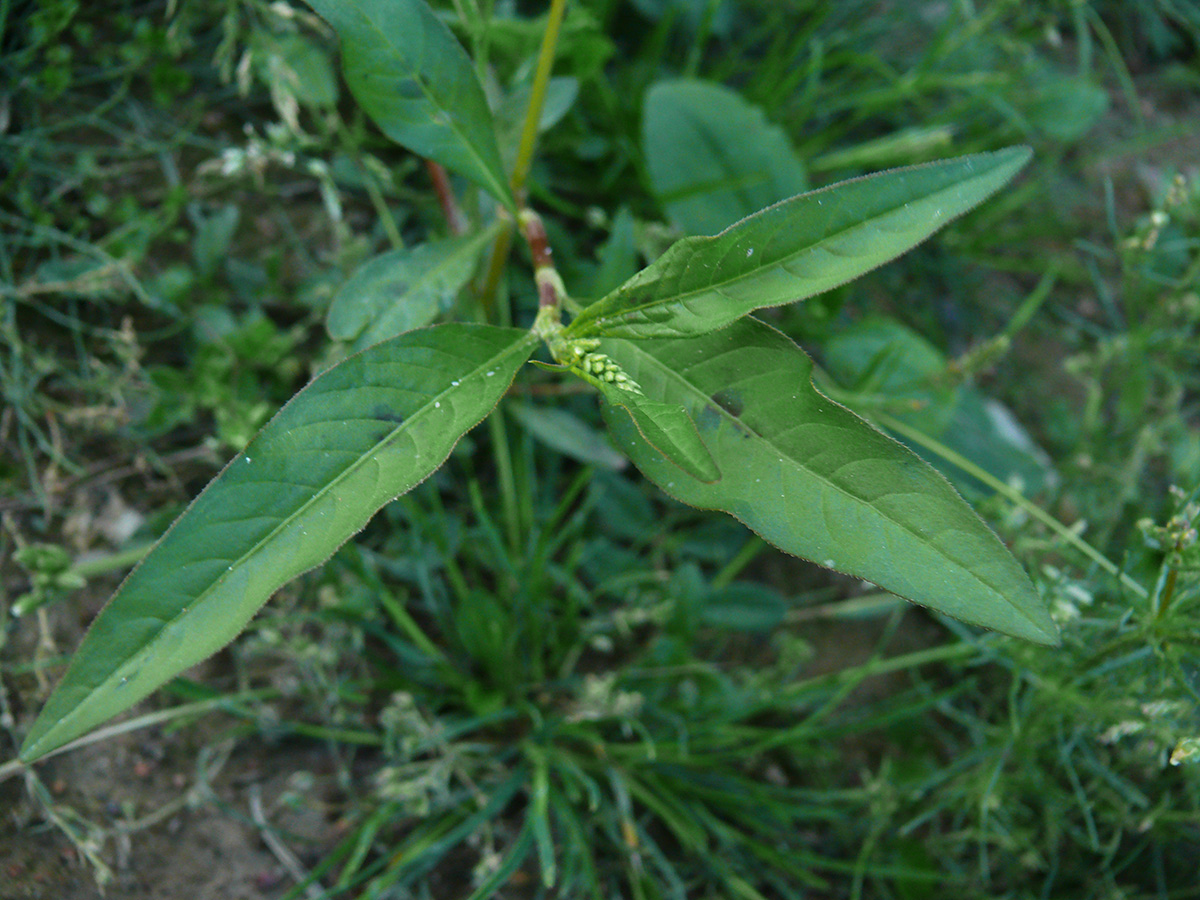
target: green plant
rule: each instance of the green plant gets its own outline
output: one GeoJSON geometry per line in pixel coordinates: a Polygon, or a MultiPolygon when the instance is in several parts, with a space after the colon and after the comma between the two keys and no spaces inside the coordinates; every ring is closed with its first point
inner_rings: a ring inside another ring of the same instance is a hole
{"type": "MultiPolygon", "coordinates": [[[[505,454],[503,416],[540,422],[551,438],[567,444],[569,426],[542,406],[501,400],[540,344],[545,346],[528,393],[569,393],[568,383],[601,393],[615,444],[666,492],[696,506],[724,509],[785,550],[870,580],[941,611],[1050,643],[1057,631],[1019,566],[952,490],[916,458],[811,388],[811,363],[788,338],[747,314],[832,288],[894,257],[1004,185],[1029,156],[1021,148],[895,171],[805,194],[758,213],[758,207],[807,185],[778,134],[733,158],[696,158],[647,126],[659,200],[678,229],[696,235],[756,212],[714,238],[686,238],[632,279],[634,229],[628,217],[616,216],[605,266],[555,271],[541,220],[526,206],[523,187],[549,82],[549,50],[525,89],[528,122],[509,153],[467,57],[423,3],[315,4],[341,34],[347,81],[363,108],[393,139],[478,184],[492,196],[467,195],[465,234],[407,247],[383,203],[375,203],[392,250],[361,267],[333,298],[328,331],[359,354],[332,367],[295,398],[186,512],[103,612],[22,750],[22,761],[38,759],[139,699],[233,637],[281,583],[324,560],[381,506],[427,477],[431,486],[388,508],[395,531],[422,533],[424,557],[438,560],[408,598],[377,585],[391,634],[347,603],[333,610],[394,650],[382,681],[392,692],[373,736],[354,731],[356,741],[382,743],[389,765],[378,777],[375,807],[329,861],[342,861],[338,887],[413,880],[469,834],[486,834],[510,849],[480,870],[482,894],[536,851],[544,884],[597,894],[593,834],[625,867],[633,892],[682,894],[706,872],[725,890],[749,891],[744,874],[766,863],[770,878],[819,885],[815,870],[846,871],[807,852],[798,825],[868,801],[861,793],[766,789],[771,753],[790,741],[818,755],[832,733],[820,721],[871,667],[845,674],[845,682],[776,686],[794,673],[781,642],[777,666],[747,679],[684,653],[698,626],[779,621],[783,598],[745,584],[704,585],[684,545],[649,571],[637,566],[650,549],[595,542],[578,552],[594,572],[622,571],[628,580],[585,591],[552,558],[585,476],[538,507],[516,483],[555,484],[545,469],[522,473],[505,454]],[[461,435],[503,403],[491,421],[498,485],[470,484],[470,511],[441,522],[435,478],[461,435]],[[533,258],[539,311],[511,310],[500,289],[505,276],[520,292],[522,272],[505,270],[511,232],[519,226],[533,258]],[[453,304],[488,245],[491,262],[478,309],[453,304]],[[618,675],[590,671],[588,653],[607,642],[637,664],[618,675]],[[374,9],[393,31],[359,31],[354,9],[374,9]],[[645,622],[664,628],[661,643],[628,638],[645,622]],[[368,847],[385,832],[395,850],[368,861],[368,847]],[[601,300],[586,305],[567,295],[564,279],[601,300]],[[493,519],[480,497],[498,492],[503,513],[493,519]],[[420,36],[428,55],[413,64],[403,56],[420,36]],[[523,795],[526,807],[514,815],[505,804],[523,795]],[[407,815],[410,831],[388,828],[407,815]]],[[[216,412],[220,437],[239,447],[260,414],[252,378],[228,397],[228,375],[287,356],[296,343],[256,318],[215,317],[185,383],[176,369],[151,371],[167,398],[147,424],[154,429],[197,410],[216,412]]],[[[770,127],[732,93],[679,79],[656,88],[651,103],[727,114],[741,135],[770,127]]],[[[228,206],[199,218],[193,252],[201,283],[223,289],[220,266],[237,223],[228,206]]],[[[298,43],[268,65],[274,101],[286,119],[289,84],[307,114],[330,103],[328,90],[299,91],[286,72],[320,71],[298,43]]],[[[374,587],[370,560],[352,576],[374,587]]],[[[552,16],[545,35],[552,52],[557,25],[552,16]]],[[[330,570],[354,566],[349,549],[330,570]]]]}
{"type": "MultiPolygon", "coordinates": [[[[600,392],[616,443],[663,490],[693,505],[726,510],[788,552],[877,583],[909,599],[972,622],[1044,642],[1056,641],[1055,627],[1019,565],[947,484],[910,453],[816,391],[811,384],[811,363],[790,340],[747,314],[831,289],[900,254],[1004,184],[1027,161],[1028,150],[1012,149],[877,175],[794,197],[761,211],[713,237],[686,238],[624,284],[587,307],[572,302],[552,264],[541,219],[519,201],[532,152],[558,21],[551,16],[514,174],[505,179],[488,107],[469,60],[447,28],[421,1],[311,4],[341,35],[346,80],[361,106],[391,139],[471,179],[498,200],[501,220],[491,272],[503,264],[513,224],[519,224],[534,261],[540,309],[530,329],[461,322],[418,327],[374,344],[323,373],[295,397],[198,498],[104,609],[23,746],[21,759],[36,760],[132,704],[181,670],[227,644],[279,585],[323,561],[380,507],[425,479],[442,463],[461,435],[489,414],[540,343],[549,351],[541,368],[580,379],[600,392]],[[560,321],[564,305],[575,314],[568,325],[560,321]]],[[[418,266],[411,254],[386,263],[396,277],[418,266]]],[[[446,247],[427,251],[462,260],[446,247]]]]}

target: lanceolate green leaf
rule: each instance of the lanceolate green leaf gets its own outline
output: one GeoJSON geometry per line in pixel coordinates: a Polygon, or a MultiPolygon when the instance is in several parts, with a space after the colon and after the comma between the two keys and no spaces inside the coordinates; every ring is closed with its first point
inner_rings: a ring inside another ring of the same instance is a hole
{"type": "Polygon", "coordinates": [[[196,499],[100,613],[64,677],[30,731],[19,756],[26,761],[37,759],[128,707],[173,676],[221,648],[233,638],[280,585],[324,561],[384,504],[412,488],[442,464],[458,439],[494,407],[537,342],[527,331],[489,326],[454,324],[419,330],[376,345],[325,372],[298,394],[196,499]]]}
{"type": "Polygon", "coordinates": [[[755,310],[807,298],[847,282],[907,251],[952,219],[976,205],[1008,181],[1029,160],[1029,149],[1018,147],[862,177],[791,198],[744,219],[714,237],[691,237],[674,244],[662,257],[607,296],[586,308],[566,331],[569,338],[597,337],[646,338],[691,336],[719,329],[755,310]]]}
{"type": "Polygon", "coordinates": [[[961,619],[1043,643],[1057,641],[1056,627],[1019,563],[941,476],[908,450],[818,392],[811,383],[812,361],[784,335],[751,318],[718,332],[687,340],[603,341],[602,350],[616,360],[652,400],[684,404],[723,474],[719,483],[705,484],[681,471],[648,446],[622,415],[606,415],[619,446],[647,476],[671,495],[696,507],[726,510],[784,551],[875,583],[903,597],[961,619]]]}
{"type": "Polygon", "coordinates": [[[466,52],[423,0],[305,0],[334,29],[341,41],[345,80],[358,103],[390,139],[477,182],[515,213],[517,207],[503,170],[490,109],[466,52]]]}
{"type": "Polygon", "coordinates": [[[393,250],[373,258],[357,269],[335,295],[326,318],[330,335],[340,340],[353,341],[353,349],[357,350],[431,323],[446,310],[474,271],[481,251],[494,237],[499,228],[490,228],[473,235],[429,242],[416,247],[393,250]]]}

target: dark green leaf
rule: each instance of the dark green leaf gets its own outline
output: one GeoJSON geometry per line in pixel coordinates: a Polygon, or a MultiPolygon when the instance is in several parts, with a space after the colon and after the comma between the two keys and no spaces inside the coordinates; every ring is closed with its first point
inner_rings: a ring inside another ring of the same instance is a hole
{"type": "Polygon", "coordinates": [[[750,583],[735,583],[711,592],[701,604],[699,619],[705,625],[737,631],[758,632],[768,632],[781,624],[784,620],[787,608],[785,599],[776,591],[766,586],[750,583]]]}
{"type": "Polygon", "coordinates": [[[688,340],[604,341],[601,349],[615,359],[653,401],[684,404],[724,476],[718,484],[705,484],[679,470],[648,445],[621,415],[606,414],[620,447],[651,480],[684,503],[731,513],[782,550],[877,584],[901,596],[967,621],[1044,643],[1057,641],[1057,629],[1027,576],[1005,547],[942,477],[912,453],[817,391],[811,383],[812,363],[788,338],[751,318],[718,332],[688,340]]]}
{"type": "Polygon", "coordinates": [[[566,331],[570,338],[606,336],[628,338],[674,337],[700,334],[719,329],[758,308],[783,304],[818,294],[849,281],[903,253],[1001,187],[1029,160],[1030,150],[1021,147],[891,171],[834,185],[786,200],[737,223],[714,237],[687,237],[607,297],[587,307],[566,331]]]}
{"type": "Polygon", "coordinates": [[[776,202],[809,189],[806,173],[783,130],[767,121],[759,109],[747,103],[738,93],[715,83],[680,78],[656,83],[647,94],[643,118],[643,148],[653,190],[672,224],[687,234],[710,235],[776,202]]]}
{"type": "Polygon", "coordinates": [[[477,182],[514,213],[517,208],[501,163],[491,113],[469,57],[447,27],[422,0],[305,0],[334,29],[341,41],[345,81],[361,107],[390,139],[477,182]]]}
{"type": "Polygon", "coordinates": [[[100,613],[64,677],[29,732],[20,754],[26,762],[40,757],[127,708],[178,673],[228,644],[279,586],[325,560],[384,504],[412,488],[442,464],[459,438],[494,407],[537,342],[525,330],[456,324],[414,331],[372,347],[325,372],[298,394],[193,502],[100,613]]]}

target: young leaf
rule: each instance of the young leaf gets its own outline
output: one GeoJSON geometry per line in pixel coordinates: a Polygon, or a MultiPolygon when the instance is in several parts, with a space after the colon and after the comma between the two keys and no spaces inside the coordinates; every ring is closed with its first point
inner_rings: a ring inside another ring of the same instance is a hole
{"type": "Polygon", "coordinates": [[[492,411],[537,342],[524,330],[477,325],[449,324],[411,332],[370,348],[323,373],[293,398],[185,511],[97,617],[63,679],[30,730],[19,756],[24,762],[37,759],[135,703],[164,682],[227,644],[280,585],[324,561],[383,505],[416,485],[443,463],[460,436],[492,411]]]}
{"type": "Polygon", "coordinates": [[[1056,643],[1057,629],[1025,573],[1005,547],[941,476],[908,450],[817,391],[811,383],[812,363],[786,336],[751,318],[721,331],[687,340],[602,341],[603,348],[653,400],[684,404],[724,476],[717,484],[704,484],[667,462],[620,416],[605,414],[619,446],[649,478],[677,499],[698,507],[727,511],[784,551],[869,581],[910,600],[970,622],[1043,643],[1056,643]]]}
{"type": "Polygon", "coordinates": [[[305,0],[336,32],[341,42],[345,80],[358,103],[388,137],[416,153],[440,163],[480,184],[515,214],[516,205],[502,166],[492,115],[469,58],[448,28],[422,0],[305,0]]]}
{"type": "Polygon", "coordinates": [[[602,390],[609,408],[620,407],[626,411],[641,437],[657,452],[684,473],[704,484],[710,484],[720,480],[721,472],[701,438],[695,423],[680,404],[656,402],[609,387],[602,390]]]}
{"type": "MultiPolygon", "coordinates": [[[[679,403],[661,403],[647,398],[619,367],[602,355],[590,354],[569,368],[572,373],[596,387],[610,408],[620,407],[626,411],[643,439],[659,453],[688,474],[704,483],[710,483],[720,479],[720,472],[700,437],[695,423],[679,403]]],[[[561,370],[563,366],[547,366],[536,362],[541,367],[561,370]]]]}
{"type": "Polygon", "coordinates": [[[357,350],[431,323],[446,309],[474,271],[481,251],[495,236],[497,228],[490,228],[473,235],[429,242],[415,247],[393,250],[375,257],[358,268],[334,296],[327,317],[327,329],[333,338],[354,342],[351,349],[357,350]]]}
{"type": "Polygon", "coordinates": [[[773,203],[809,189],[807,175],[785,133],[736,92],[716,83],[691,79],[674,79],[658,82],[647,92],[643,117],[643,149],[652,189],[672,224],[688,234],[710,235],[773,203]]]}
{"type": "Polygon", "coordinates": [[[613,337],[630,338],[685,337],[720,329],[756,309],[800,300],[841,285],[903,253],[1001,187],[1030,159],[1029,148],[1019,147],[886,172],[841,183],[794,197],[758,212],[712,237],[690,237],[676,243],[659,259],[604,298],[586,308],[566,330],[567,338],[613,337]]]}

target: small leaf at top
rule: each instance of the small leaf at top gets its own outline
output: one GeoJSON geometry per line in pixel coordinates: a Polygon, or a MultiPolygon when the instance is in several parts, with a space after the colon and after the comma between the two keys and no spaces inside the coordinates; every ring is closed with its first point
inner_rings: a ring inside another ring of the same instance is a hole
{"type": "Polygon", "coordinates": [[[685,337],[720,329],[758,308],[779,305],[810,297],[845,283],[907,251],[949,221],[973,207],[1006,183],[1030,158],[1030,149],[1018,147],[886,172],[841,183],[794,197],[758,212],[714,236],[685,238],[672,246],[658,260],[604,298],[585,308],[566,330],[567,337],[578,339],[605,336],[627,338],[685,337]]]}
{"type": "Polygon", "coordinates": [[[295,396],[190,505],[99,614],[67,671],[27,735],[19,756],[26,763],[41,757],[129,707],[169,679],[228,644],[279,586],[324,561],[383,505],[416,485],[441,465],[459,438],[493,409],[537,343],[525,330],[481,325],[449,324],[413,331],[371,347],[324,372],[295,396]]]}
{"type": "Polygon", "coordinates": [[[645,441],[672,463],[703,483],[710,483],[720,479],[720,471],[700,437],[695,424],[681,405],[650,400],[611,359],[601,354],[588,353],[568,366],[535,364],[550,369],[567,370],[597,388],[609,407],[624,409],[645,441]]]}
{"type": "Polygon", "coordinates": [[[710,484],[720,480],[721,472],[701,438],[694,421],[681,404],[656,402],[609,387],[601,391],[610,406],[623,408],[645,441],[672,464],[701,483],[710,484]]]}
{"type": "Polygon", "coordinates": [[[621,416],[605,411],[618,445],[649,478],[674,497],[696,507],[727,511],[784,551],[874,583],[905,598],[964,620],[1042,643],[1057,643],[1057,628],[1022,567],[947,481],[917,456],[814,389],[810,359],[784,335],[751,318],[714,333],[684,340],[602,341],[601,349],[620,365],[652,401],[683,404],[724,476],[714,484],[705,484],[666,461],[621,416]]]}
{"type": "Polygon", "coordinates": [[[492,116],[469,57],[450,31],[423,0],[305,0],[336,32],[341,42],[345,81],[361,107],[390,139],[477,182],[515,214],[517,207],[502,166],[492,116]]]}

